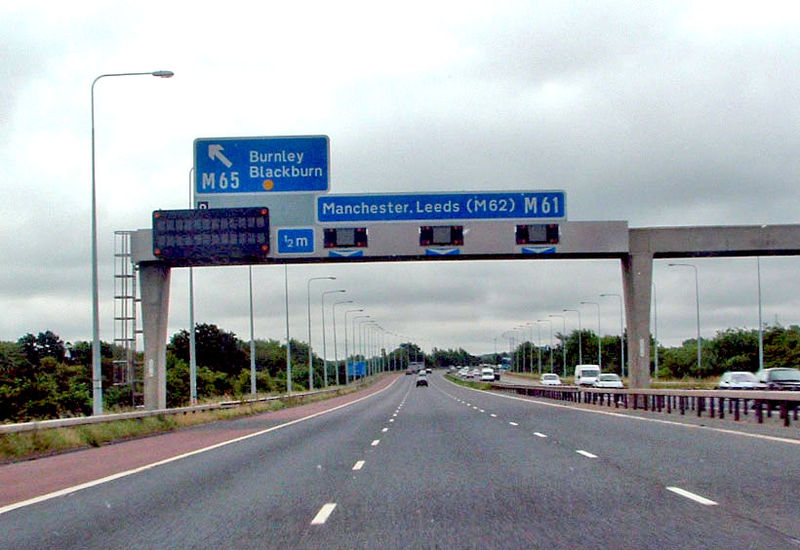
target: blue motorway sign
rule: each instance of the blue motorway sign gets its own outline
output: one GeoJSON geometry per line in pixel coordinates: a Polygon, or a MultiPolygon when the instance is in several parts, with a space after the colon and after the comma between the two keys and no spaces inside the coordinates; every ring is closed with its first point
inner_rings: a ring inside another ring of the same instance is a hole
{"type": "Polygon", "coordinates": [[[199,138],[194,141],[195,194],[222,194],[301,192],[323,193],[329,190],[329,140],[327,136],[291,136],[287,137],[223,138],[199,138]]]}
{"type": "Polygon", "coordinates": [[[314,252],[314,228],[283,228],[277,230],[278,250],[278,254],[309,254],[314,252]]]}
{"type": "Polygon", "coordinates": [[[505,192],[470,192],[415,194],[326,195],[317,196],[317,222],[322,223],[342,223],[464,220],[566,220],[565,191],[509,191],[505,192]]]}

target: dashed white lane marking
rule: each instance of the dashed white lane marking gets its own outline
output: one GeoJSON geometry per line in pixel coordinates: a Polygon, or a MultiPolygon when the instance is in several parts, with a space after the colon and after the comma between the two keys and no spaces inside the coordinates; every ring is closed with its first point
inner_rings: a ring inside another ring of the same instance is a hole
{"type": "Polygon", "coordinates": [[[350,402],[346,403],[262,430],[168,458],[81,484],[69,487],[26,500],[0,507],[0,516],[11,511],[87,489],[142,472],[196,455],[263,435],[324,415],[328,414],[378,395],[387,390],[400,378],[376,392],[350,402]]]}
{"type": "Polygon", "coordinates": [[[538,432],[534,432],[534,435],[540,438],[547,438],[548,436],[542,433],[538,432]]]}
{"type": "Polygon", "coordinates": [[[479,412],[484,413],[485,413],[485,410],[483,409],[479,409],[479,412]]]}
{"type": "Polygon", "coordinates": [[[471,407],[475,410],[478,410],[478,407],[476,406],[471,407]]]}
{"type": "Polygon", "coordinates": [[[588,458],[598,458],[597,455],[595,455],[589,452],[582,450],[577,450],[576,452],[579,454],[588,458]]]}
{"type": "Polygon", "coordinates": [[[514,426],[518,426],[519,424],[515,422],[509,422],[510,425],[514,426]]]}
{"type": "Polygon", "coordinates": [[[493,413],[491,413],[490,416],[494,418],[497,418],[497,415],[493,413]]]}
{"type": "Polygon", "coordinates": [[[665,487],[670,491],[684,497],[704,505],[710,506],[719,504],[716,502],[701,496],[677,487],[665,487]]]}
{"type": "Polygon", "coordinates": [[[373,440],[371,444],[371,446],[377,446],[380,442],[380,440],[373,440]]]}
{"type": "Polygon", "coordinates": [[[325,503],[316,515],[311,522],[311,525],[321,525],[325,523],[335,508],[337,503],[325,503]]]}
{"type": "Polygon", "coordinates": [[[393,418],[389,420],[389,422],[393,422],[396,420],[393,418]]]}
{"type": "Polygon", "coordinates": [[[354,471],[361,470],[365,463],[364,459],[356,462],[352,469],[354,471]]]}
{"type": "Polygon", "coordinates": [[[388,432],[389,428],[387,427],[386,427],[382,429],[383,434],[384,433],[388,432]]]}

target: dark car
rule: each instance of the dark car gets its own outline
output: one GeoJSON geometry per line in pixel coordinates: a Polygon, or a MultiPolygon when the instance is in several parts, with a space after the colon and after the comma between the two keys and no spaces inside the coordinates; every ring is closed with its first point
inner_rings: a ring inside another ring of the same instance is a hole
{"type": "Polygon", "coordinates": [[[794,368],[769,368],[758,372],[757,376],[759,380],[766,385],[766,389],[771,390],[800,391],[800,369],[794,368]]]}
{"type": "Polygon", "coordinates": [[[417,377],[416,384],[416,386],[428,386],[428,382],[426,374],[424,371],[421,371],[417,377]]]}

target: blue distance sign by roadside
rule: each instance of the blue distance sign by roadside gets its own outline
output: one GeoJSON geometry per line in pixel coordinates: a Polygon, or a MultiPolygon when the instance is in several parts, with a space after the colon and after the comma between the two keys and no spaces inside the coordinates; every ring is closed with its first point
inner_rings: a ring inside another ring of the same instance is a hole
{"type": "Polygon", "coordinates": [[[329,190],[329,140],[327,136],[289,136],[285,137],[218,138],[199,138],[194,141],[195,191],[197,195],[210,194],[271,193],[294,192],[323,193],[329,190]]]}
{"type": "Polygon", "coordinates": [[[416,194],[327,195],[317,197],[317,222],[324,223],[422,221],[477,220],[548,220],[557,221],[566,219],[565,191],[545,191],[469,192],[416,194]]]}

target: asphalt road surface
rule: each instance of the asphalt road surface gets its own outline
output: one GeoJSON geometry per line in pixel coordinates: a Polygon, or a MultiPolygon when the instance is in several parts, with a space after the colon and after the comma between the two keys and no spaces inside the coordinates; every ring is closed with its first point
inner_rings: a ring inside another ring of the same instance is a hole
{"type": "MultiPolygon", "coordinates": [[[[415,387],[416,376],[401,376],[383,392],[329,412],[270,431],[88,487],[12,509],[0,509],[0,548],[430,548],[665,549],[669,548],[800,549],[800,446],[798,442],[644,420],[602,412],[572,409],[462,388],[433,373],[429,387],[415,387]]],[[[226,423],[228,428],[252,430],[259,417],[226,423]]]]}

